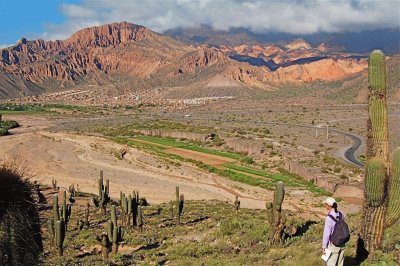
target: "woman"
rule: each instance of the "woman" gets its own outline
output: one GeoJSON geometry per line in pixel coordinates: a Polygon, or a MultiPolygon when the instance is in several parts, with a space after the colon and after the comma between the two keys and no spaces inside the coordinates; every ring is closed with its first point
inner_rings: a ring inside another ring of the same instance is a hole
{"type": "Polygon", "coordinates": [[[337,204],[334,198],[329,197],[324,200],[325,207],[328,211],[327,218],[326,216],[323,236],[322,251],[325,255],[325,249],[329,249],[332,253],[329,258],[327,262],[327,266],[343,266],[344,258],[344,253],[345,245],[341,246],[336,246],[331,243],[330,238],[332,234],[335,227],[336,221],[334,218],[338,219],[344,219],[344,215],[337,210],[337,204]]]}

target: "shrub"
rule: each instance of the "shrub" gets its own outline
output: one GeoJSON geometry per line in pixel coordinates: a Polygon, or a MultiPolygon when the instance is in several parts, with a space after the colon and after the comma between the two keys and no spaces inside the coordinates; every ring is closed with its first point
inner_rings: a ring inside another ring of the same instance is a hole
{"type": "Polygon", "coordinates": [[[253,164],[254,162],[253,158],[252,158],[248,156],[247,156],[242,159],[241,160],[242,163],[249,164],[253,164]]]}
{"type": "Polygon", "coordinates": [[[5,161],[0,167],[0,252],[0,265],[39,265],[39,255],[42,250],[42,242],[40,232],[40,222],[37,210],[31,192],[32,186],[26,178],[28,172],[19,159],[5,161]]]}

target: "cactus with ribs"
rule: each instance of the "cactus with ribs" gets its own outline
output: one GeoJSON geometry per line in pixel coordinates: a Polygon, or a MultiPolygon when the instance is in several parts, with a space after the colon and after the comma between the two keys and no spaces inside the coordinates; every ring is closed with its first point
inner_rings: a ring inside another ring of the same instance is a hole
{"type": "Polygon", "coordinates": [[[285,219],[282,214],[282,205],[284,198],[285,194],[284,183],[280,181],[276,184],[276,189],[274,192],[274,196],[273,203],[269,202],[266,203],[267,213],[268,222],[269,222],[272,228],[270,236],[270,244],[273,245],[282,244],[283,240],[283,232],[285,228],[285,219]]]}
{"type": "Polygon", "coordinates": [[[369,116],[367,124],[368,128],[367,137],[367,160],[365,176],[365,190],[364,188],[365,199],[361,231],[359,242],[358,251],[371,254],[374,250],[379,249],[381,245],[385,228],[392,226],[400,218],[400,148],[397,148],[394,152],[392,163],[390,165],[389,156],[388,116],[387,99],[385,55],[380,50],[375,50],[369,55],[368,70],[369,96],[368,99],[368,110],[369,116]]]}

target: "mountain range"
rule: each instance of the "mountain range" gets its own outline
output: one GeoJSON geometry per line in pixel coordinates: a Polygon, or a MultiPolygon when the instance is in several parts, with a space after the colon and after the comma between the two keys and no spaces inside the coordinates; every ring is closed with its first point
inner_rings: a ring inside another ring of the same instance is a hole
{"type": "Polygon", "coordinates": [[[72,89],[79,90],[79,96],[83,103],[99,103],[98,99],[123,98],[128,101],[139,101],[145,99],[162,99],[233,96],[245,95],[254,90],[276,90],[283,84],[291,83],[295,84],[320,80],[325,81],[339,80],[363,71],[367,67],[366,55],[344,52],[341,47],[325,42],[315,46],[300,38],[286,42],[282,41],[275,43],[252,43],[244,42],[234,46],[227,37],[226,42],[214,46],[207,42],[196,43],[184,41],[170,33],[162,35],[142,26],[124,22],[82,29],[65,40],[50,41],[21,39],[16,45],[0,50],[0,98],[14,98],[63,91],[72,89]]]}
{"type": "Polygon", "coordinates": [[[218,30],[206,25],[195,28],[177,28],[165,31],[164,34],[185,42],[195,44],[208,44],[214,46],[224,45],[231,46],[237,46],[243,44],[250,45],[258,43],[262,45],[276,43],[289,42],[296,39],[302,39],[309,43],[315,47],[323,43],[329,47],[334,47],[335,49],[350,53],[368,53],[375,49],[380,49],[387,54],[394,54],[400,52],[400,27],[394,28],[387,28],[375,30],[356,32],[333,33],[319,32],[312,34],[291,34],[278,32],[256,33],[246,28],[232,28],[228,30],[218,30]]]}

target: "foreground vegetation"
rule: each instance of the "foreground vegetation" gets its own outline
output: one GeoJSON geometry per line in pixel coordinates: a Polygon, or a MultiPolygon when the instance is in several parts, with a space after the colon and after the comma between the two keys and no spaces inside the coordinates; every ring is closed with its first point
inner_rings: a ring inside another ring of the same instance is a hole
{"type": "MultiPolygon", "coordinates": [[[[76,197],[64,244],[64,255],[59,257],[48,231],[46,222],[52,215],[51,209],[41,212],[44,232],[43,236],[46,253],[43,257],[43,265],[76,265],[80,263],[87,265],[163,265],[169,263],[173,265],[317,265],[321,264],[320,249],[323,226],[322,221],[308,221],[301,218],[301,214],[282,211],[288,217],[284,234],[284,241],[282,245],[271,246],[268,240],[271,228],[267,220],[267,210],[259,210],[241,209],[236,213],[234,206],[224,202],[216,201],[186,201],[179,226],[171,213],[171,204],[163,204],[143,206],[143,217],[144,225],[142,233],[138,228],[125,227],[125,234],[116,254],[109,253],[109,259],[102,259],[100,237],[105,230],[105,225],[110,217],[110,210],[104,216],[98,208],[90,207],[90,225],[79,230],[76,221],[85,219],[86,202],[89,198],[76,197]]],[[[388,265],[396,265],[396,234],[400,233],[400,226],[395,226],[387,237],[384,248],[388,251],[384,253],[376,253],[376,260],[362,265],[380,265],[384,262],[388,265]]],[[[353,234],[346,250],[346,265],[354,265],[356,235],[358,227],[359,215],[347,217],[353,234]]],[[[118,206],[117,202],[110,203],[117,206],[118,223],[122,224],[122,210],[118,206]]],[[[49,199],[56,192],[48,192],[49,199]]]]}

